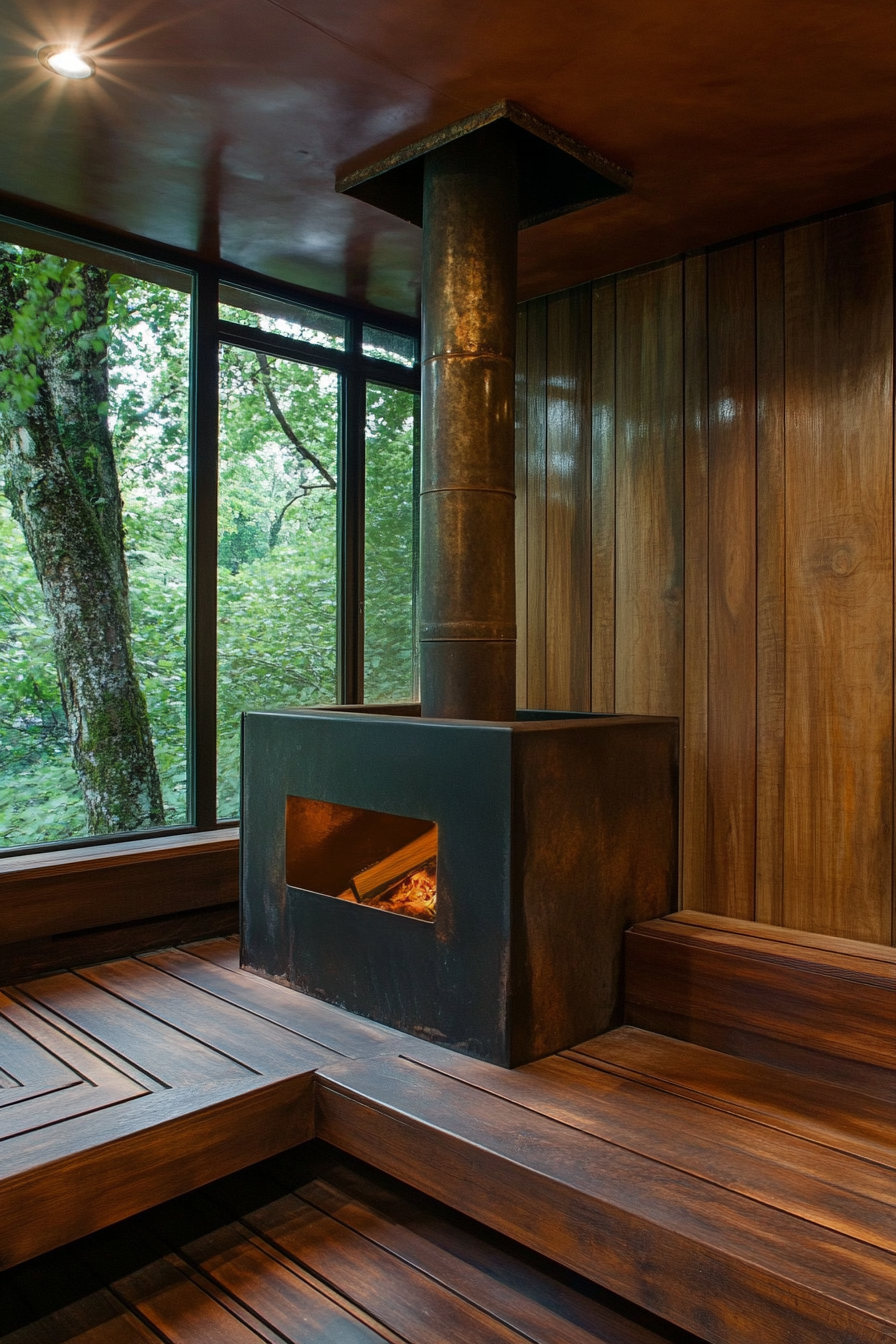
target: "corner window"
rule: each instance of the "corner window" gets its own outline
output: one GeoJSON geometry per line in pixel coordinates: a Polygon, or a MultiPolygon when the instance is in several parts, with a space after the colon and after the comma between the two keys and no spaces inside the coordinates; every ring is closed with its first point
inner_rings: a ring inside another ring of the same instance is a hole
{"type": "Polygon", "coordinates": [[[0,227],[0,843],[7,852],[110,837],[208,828],[238,816],[239,717],[246,708],[407,699],[414,694],[418,374],[416,334],[369,324],[348,310],[325,309],[285,290],[251,289],[226,281],[12,225],[0,227]]]}

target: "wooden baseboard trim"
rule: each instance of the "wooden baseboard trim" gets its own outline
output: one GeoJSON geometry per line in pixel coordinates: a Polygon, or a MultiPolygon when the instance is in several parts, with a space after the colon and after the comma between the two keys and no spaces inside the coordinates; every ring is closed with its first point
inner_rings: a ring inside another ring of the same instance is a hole
{"type": "Polygon", "coordinates": [[[98,929],[93,928],[0,946],[0,984],[17,982],[64,969],[76,968],[102,961],[149,952],[179,944],[204,939],[227,937],[239,931],[239,907],[237,901],[226,904],[98,929]]]}

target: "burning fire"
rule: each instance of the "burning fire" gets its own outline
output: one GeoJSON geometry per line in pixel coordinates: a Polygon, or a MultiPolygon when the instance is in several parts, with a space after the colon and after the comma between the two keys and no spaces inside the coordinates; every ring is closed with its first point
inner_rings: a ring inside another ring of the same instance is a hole
{"type": "Polygon", "coordinates": [[[366,903],[383,910],[429,921],[434,920],[436,908],[436,861],[432,860],[414,871],[366,903]]]}

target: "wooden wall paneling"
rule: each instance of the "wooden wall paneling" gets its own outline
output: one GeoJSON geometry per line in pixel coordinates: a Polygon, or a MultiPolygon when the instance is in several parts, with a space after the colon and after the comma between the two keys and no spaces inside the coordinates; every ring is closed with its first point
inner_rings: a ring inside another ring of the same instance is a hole
{"type": "Polygon", "coordinates": [[[592,411],[591,460],[591,710],[598,712],[613,712],[615,707],[615,468],[616,286],[614,277],[596,283],[592,290],[591,382],[592,411]]]}
{"type": "Polygon", "coordinates": [[[681,714],[683,654],[682,590],[683,586],[682,263],[676,262],[645,272],[622,277],[617,282],[616,510],[616,711],[622,713],[681,714]]]}
{"type": "Polygon", "coordinates": [[[684,670],[681,769],[681,905],[703,910],[706,900],[707,779],[708,613],[708,500],[707,447],[708,431],[706,255],[687,258],[684,271],[684,532],[685,536],[684,585],[684,670]]]}
{"type": "Polygon", "coordinates": [[[547,341],[546,626],[547,630],[546,703],[550,709],[588,710],[591,704],[591,493],[588,487],[591,465],[590,428],[591,288],[585,285],[547,299],[547,341]]]}
{"type": "Polygon", "coordinates": [[[893,718],[893,459],[893,207],[888,204],[787,232],[785,242],[787,570],[786,769],[783,920],[787,926],[888,943],[892,934],[893,718]]]}
{"type": "Polygon", "coordinates": [[[524,707],[528,706],[527,691],[527,617],[528,613],[527,582],[528,550],[527,505],[527,411],[526,407],[527,307],[519,306],[517,318],[517,336],[515,390],[515,545],[516,580],[517,667],[517,706],[524,707]]]}
{"type": "Polygon", "coordinates": [[[526,349],[527,419],[526,441],[527,465],[527,702],[531,708],[544,707],[546,702],[546,497],[547,304],[545,299],[537,299],[527,304],[527,345],[526,349]]]}
{"type": "Polygon", "coordinates": [[[757,738],[756,761],[756,837],[755,916],[764,923],[780,924],[783,917],[783,864],[785,681],[786,652],[785,608],[785,463],[784,239],[780,232],[756,241],[756,411],[757,415],[756,530],[757,557],[756,592],[757,645],[756,674],[757,738]]]}
{"type": "Polygon", "coordinates": [[[707,730],[708,830],[705,909],[734,917],[753,918],[755,891],[756,740],[756,423],[755,400],[755,246],[750,242],[708,255],[709,553],[709,690],[707,730]]]}

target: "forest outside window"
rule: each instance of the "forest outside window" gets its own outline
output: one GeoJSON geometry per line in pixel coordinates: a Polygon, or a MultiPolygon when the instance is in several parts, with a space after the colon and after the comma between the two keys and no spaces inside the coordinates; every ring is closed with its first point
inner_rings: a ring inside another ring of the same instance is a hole
{"type": "Polygon", "coordinates": [[[319,310],[298,296],[245,289],[209,276],[10,226],[0,230],[0,843],[6,851],[214,825],[238,814],[239,714],[249,708],[408,698],[414,693],[418,373],[414,330],[370,326],[352,312],[319,310]],[[217,324],[202,326],[200,294],[213,283],[217,324]],[[219,401],[194,393],[217,367],[219,401]],[[202,543],[210,533],[207,501],[217,499],[214,546],[202,543]],[[210,629],[218,634],[210,658],[200,651],[210,629]]]}

